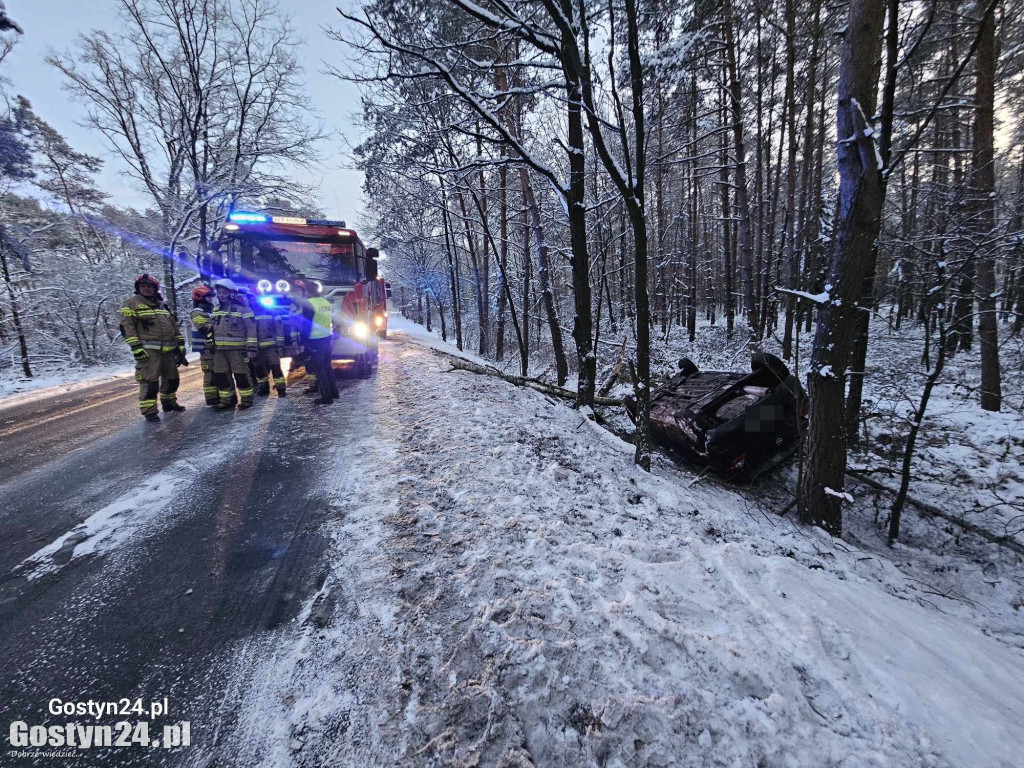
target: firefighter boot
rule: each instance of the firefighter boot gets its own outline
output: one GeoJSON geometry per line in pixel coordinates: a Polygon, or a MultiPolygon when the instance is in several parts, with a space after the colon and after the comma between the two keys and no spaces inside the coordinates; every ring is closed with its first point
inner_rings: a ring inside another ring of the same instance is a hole
{"type": "Polygon", "coordinates": [[[230,374],[218,372],[214,374],[215,385],[218,391],[219,401],[216,406],[217,410],[222,410],[234,409],[236,403],[235,390],[230,378],[230,374]]]}
{"type": "Polygon", "coordinates": [[[254,392],[251,381],[245,373],[235,373],[234,377],[237,388],[239,399],[239,407],[242,409],[252,408],[254,392]]]}
{"type": "Polygon", "coordinates": [[[156,413],[149,413],[145,415],[145,420],[150,423],[158,423],[161,421],[160,416],[156,413]]]}

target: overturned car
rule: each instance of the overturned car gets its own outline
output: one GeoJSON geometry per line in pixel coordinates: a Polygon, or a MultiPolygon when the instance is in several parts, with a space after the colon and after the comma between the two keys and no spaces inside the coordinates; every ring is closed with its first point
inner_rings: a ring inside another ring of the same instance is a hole
{"type": "MultiPolygon", "coordinates": [[[[774,464],[776,459],[789,453],[804,430],[806,416],[804,392],[796,376],[792,375],[783,361],[770,354],[758,353],[752,356],[750,372],[700,371],[693,362],[685,358],[679,361],[679,373],[652,392],[650,420],[653,438],[688,461],[709,467],[733,480],[749,481],[774,464]]],[[[631,418],[635,419],[635,401],[626,397],[626,406],[631,418]]]]}

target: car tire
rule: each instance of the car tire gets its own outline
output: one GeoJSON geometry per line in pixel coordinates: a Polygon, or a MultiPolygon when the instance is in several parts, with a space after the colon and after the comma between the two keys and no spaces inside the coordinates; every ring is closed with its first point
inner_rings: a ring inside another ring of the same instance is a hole
{"type": "Polygon", "coordinates": [[[373,366],[368,354],[364,354],[359,356],[355,365],[355,374],[358,379],[368,379],[372,374],[373,366]]]}
{"type": "Polygon", "coordinates": [[[683,357],[679,360],[678,365],[680,373],[685,376],[689,376],[700,372],[698,367],[691,359],[683,357]]]}
{"type": "Polygon", "coordinates": [[[762,370],[769,370],[780,382],[786,380],[790,375],[790,371],[784,362],[779,358],[769,353],[761,352],[754,354],[751,359],[751,368],[753,372],[758,372],[762,370]]]}

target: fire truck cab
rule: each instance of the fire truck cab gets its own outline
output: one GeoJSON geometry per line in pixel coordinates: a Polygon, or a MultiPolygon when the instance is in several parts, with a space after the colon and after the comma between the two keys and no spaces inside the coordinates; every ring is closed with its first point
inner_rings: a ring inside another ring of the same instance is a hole
{"type": "Polygon", "coordinates": [[[352,370],[359,377],[370,376],[378,357],[378,317],[386,317],[386,290],[377,273],[376,249],[366,249],[355,231],[347,227],[344,221],[319,220],[240,211],[229,213],[217,250],[209,254],[205,272],[212,276],[227,275],[240,284],[249,286],[262,306],[282,316],[286,324],[286,355],[296,355],[300,349],[297,330],[291,321],[294,305],[290,291],[293,281],[301,279],[311,294],[328,299],[332,306],[332,364],[335,370],[352,370]]]}

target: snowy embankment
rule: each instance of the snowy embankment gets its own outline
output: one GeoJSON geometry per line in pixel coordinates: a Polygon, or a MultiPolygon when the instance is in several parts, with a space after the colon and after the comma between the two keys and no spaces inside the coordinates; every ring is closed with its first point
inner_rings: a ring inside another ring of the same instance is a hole
{"type": "MultiPolygon", "coordinates": [[[[388,346],[369,420],[376,436],[355,461],[342,445],[335,450],[350,464],[316,492],[339,513],[327,526],[335,550],[321,589],[296,624],[224,657],[245,694],[237,728],[218,748],[235,765],[580,766],[931,766],[1013,768],[1024,753],[1024,651],[977,628],[971,611],[934,607],[922,598],[925,588],[884,557],[759,510],[752,496],[701,481],[659,459],[650,475],[632,465],[632,449],[578,412],[534,391],[463,372],[448,372],[444,359],[427,350],[420,331],[392,318],[397,343],[388,346]]],[[[1012,635],[1024,636],[1024,623],[1007,604],[980,607],[1000,615],[1012,635]]],[[[1021,570],[1009,554],[1003,568],[1021,570]]]]}
{"type": "Polygon", "coordinates": [[[83,367],[77,366],[28,378],[22,376],[4,379],[0,379],[0,409],[83,389],[117,379],[131,379],[134,375],[134,365],[122,363],[100,366],[83,367]]]}
{"type": "MultiPolygon", "coordinates": [[[[31,378],[16,376],[0,380],[0,410],[62,394],[80,391],[111,381],[132,379],[135,374],[135,363],[113,363],[104,365],[76,366],[36,375],[31,378]]],[[[187,357],[190,364],[198,361],[199,357],[198,353],[189,353],[187,357]]]]}

